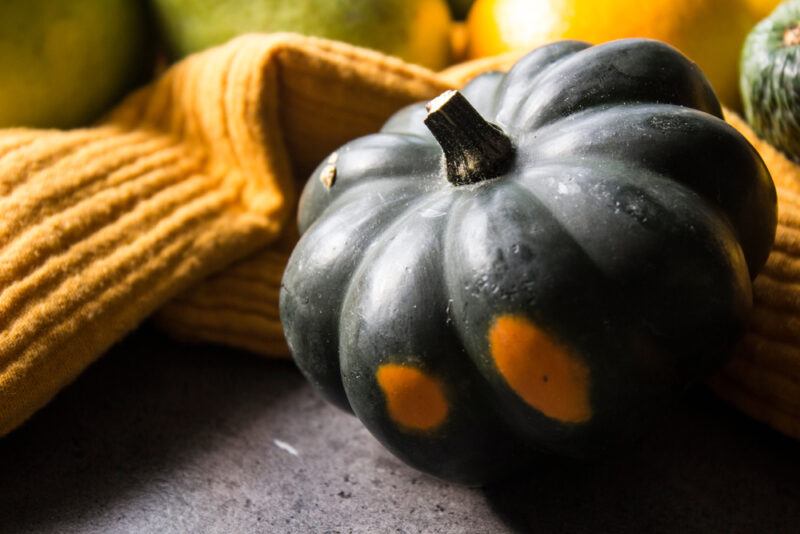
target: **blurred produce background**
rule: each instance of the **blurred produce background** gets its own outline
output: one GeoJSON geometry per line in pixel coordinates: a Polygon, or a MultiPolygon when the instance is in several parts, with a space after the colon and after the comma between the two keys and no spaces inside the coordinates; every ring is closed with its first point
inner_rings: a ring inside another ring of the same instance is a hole
{"type": "Polygon", "coordinates": [[[738,84],[738,63],[741,46],[749,30],[777,4],[776,0],[486,0],[476,0],[468,19],[468,55],[473,58],[496,54],[511,50],[526,50],[559,39],[574,39],[587,41],[595,44],[620,38],[643,37],[658,39],[670,43],[699,64],[710,80],[722,102],[732,108],[739,109],[738,84]]]}
{"type": "Polygon", "coordinates": [[[459,60],[516,51],[521,52],[558,39],[569,38],[598,43],[624,37],[648,37],[663,40],[679,48],[702,67],[725,105],[740,110],[738,58],[747,33],[778,4],[777,0],[499,0],[139,0],[4,0],[0,5],[0,126],[71,127],[89,124],[153,72],[153,49],[160,49],[163,57],[173,60],[247,32],[294,32],[338,40],[373,49],[437,70],[459,60]]]}
{"type": "Polygon", "coordinates": [[[450,43],[451,17],[445,0],[173,0],[152,0],[156,20],[164,38],[164,43],[172,56],[181,57],[214,45],[221,44],[242,33],[287,31],[342,41],[368,48],[372,48],[436,70],[444,68],[450,60],[450,43]]]}
{"type": "Polygon", "coordinates": [[[152,45],[155,41],[143,2],[138,0],[4,0],[0,4],[0,127],[19,126],[68,128],[87,124],[114,104],[135,85],[145,80],[152,72],[152,45]]]}

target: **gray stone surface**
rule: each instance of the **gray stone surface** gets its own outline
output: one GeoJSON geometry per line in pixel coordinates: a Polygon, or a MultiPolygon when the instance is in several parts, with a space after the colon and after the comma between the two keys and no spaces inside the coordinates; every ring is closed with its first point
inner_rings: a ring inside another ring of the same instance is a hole
{"type": "Polygon", "coordinates": [[[502,532],[800,532],[800,445],[744,418],[703,391],[694,392],[652,430],[644,441],[611,461],[592,466],[547,464],[525,479],[486,489],[461,488],[428,478],[401,464],[380,446],[354,418],[320,402],[290,363],[265,361],[246,354],[220,348],[180,345],[144,328],[121,343],[22,428],[0,441],[0,531],[5,532],[502,532]]]}

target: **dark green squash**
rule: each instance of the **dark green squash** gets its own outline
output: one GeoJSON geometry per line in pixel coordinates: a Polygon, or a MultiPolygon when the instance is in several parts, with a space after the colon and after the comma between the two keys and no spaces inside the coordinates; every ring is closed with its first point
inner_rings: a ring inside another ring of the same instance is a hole
{"type": "Polygon", "coordinates": [[[800,0],[789,0],[779,5],[772,14],[757,25],[748,36],[742,50],[740,74],[740,86],[746,119],[758,135],[769,142],[795,161],[800,161],[800,0]]]}
{"type": "Polygon", "coordinates": [[[300,369],[327,400],[355,413],[379,440],[411,465],[445,479],[478,484],[523,468],[543,452],[591,458],[638,434],[659,405],[718,366],[742,332],[751,304],[751,280],[766,260],[776,229],[776,195],[769,173],[752,146],[721,118],[720,105],[699,69],[670,46],[650,40],[625,40],[594,47],[573,41],[555,43],[528,54],[507,74],[481,75],[462,90],[398,111],[378,133],[347,143],[319,166],[304,190],[298,215],[302,235],[285,272],[281,295],[281,316],[289,345],[300,369]]]}

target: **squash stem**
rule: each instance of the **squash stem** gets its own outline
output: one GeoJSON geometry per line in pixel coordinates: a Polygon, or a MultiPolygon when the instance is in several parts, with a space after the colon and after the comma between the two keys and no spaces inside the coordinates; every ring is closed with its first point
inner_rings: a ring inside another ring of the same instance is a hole
{"type": "Polygon", "coordinates": [[[470,184],[499,176],[505,172],[511,162],[514,150],[511,141],[499,127],[486,121],[460,92],[450,90],[429,102],[426,107],[428,114],[424,122],[441,147],[444,154],[447,178],[454,185],[470,184]]]}

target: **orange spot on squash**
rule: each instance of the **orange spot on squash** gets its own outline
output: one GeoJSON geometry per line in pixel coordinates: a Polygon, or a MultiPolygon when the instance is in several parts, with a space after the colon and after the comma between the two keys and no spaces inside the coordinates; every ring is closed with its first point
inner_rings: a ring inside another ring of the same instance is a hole
{"type": "Polygon", "coordinates": [[[376,375],[377,381],[386,398],[388,412],[391,419],[400,425],[409,429],[425,431],[432,430],[441,425],[447,417],[449,407],[441,383],[435,378],[429,376],[417,368],[396,364],[383,364],[378,369],[376,375]]]}
{"type": "Polygon", "coordinates": [[[590,372],[585,363],[528,319],[513,315],[501,315],[494,320],[489,332],[490,352],[498,370],[512,389],[528,404],[549,417],[566,423],[582,423],[591,419],[592,413],[589,393],[590,385],[590,372]]]}

